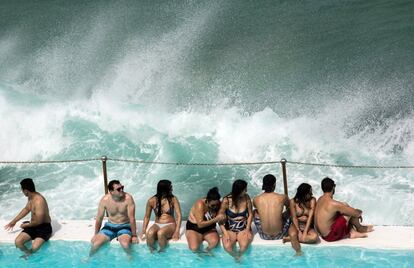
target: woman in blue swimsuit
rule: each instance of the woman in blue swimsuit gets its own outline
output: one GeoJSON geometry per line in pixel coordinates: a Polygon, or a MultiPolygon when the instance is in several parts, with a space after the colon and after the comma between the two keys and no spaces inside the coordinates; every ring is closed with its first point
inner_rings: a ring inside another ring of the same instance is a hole
{"type": "Polygon", "coordinates": [[[240,258],[242,254],[246,251],[252,240],[253,236],[251,230],[251,225],[253,217],[251,200],[247,192],[247,182],[243,180],[236,180],[233,184],[231,193],[224,198],[220,209],[219,214],[224,214],[227,218],[224,225],[219,225],[223,233],[222,242],[225,249],[228,253],[238,259],[240,258]],[[239,252],[234,252],[234,246],[238,242],[239,246],[239,252]]]}
{"type": "Polygon", "coordinates": [[[166,247],[168,240],[172,238],[175,241],[180,238],[180,228],[182,216],[179,202],[177,197],[172,194],[172,185],[170,180],[160,180],[157,185],[157,193],[149,199],[146,206],[146,210],[143,222],[143,228],[140,236],[141,240],[144,240],[144,234],[147,241],[147,244],[151,252],[155,250],[155,240],[158,240],[159,247],[159,251],[161,251],[166,247]],[[154,211],[155,217],[155,223],[146,232],[152,211],[154,211]]]}

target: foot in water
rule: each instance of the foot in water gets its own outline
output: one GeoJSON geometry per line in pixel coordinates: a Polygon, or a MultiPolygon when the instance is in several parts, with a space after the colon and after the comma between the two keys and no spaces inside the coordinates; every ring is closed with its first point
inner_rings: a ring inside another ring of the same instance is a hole
{"type": "Polygon", "coordinates": [[[29,260],[27,259],[32,255],[29,253],[28,253],[21,255],[20,258],[25,260],[29,260]]]}
{"type": "Polygon", "coordinates": [[[299,251],[295,253],[295,257],[298,257],[303,255],[302,251],[299,251]]]}

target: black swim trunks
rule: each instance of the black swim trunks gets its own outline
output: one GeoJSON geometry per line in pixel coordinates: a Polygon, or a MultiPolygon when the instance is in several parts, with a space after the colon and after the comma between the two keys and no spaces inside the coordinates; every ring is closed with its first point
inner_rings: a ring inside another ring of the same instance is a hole
{"type": "Polygon", "coordinates": [[[22,231],[23,232],[27,233],[31,238],[33,240],[36,238],[41,238],[46,241],[48,241],[52,234],[52,227],[50,223],[42,223],[44,224],[36,225],[38,226],[24,228],[22,231]]]}
{"type": "Polygon", "coordinates": [[[186,225],[186,230],[192,230],[197,232],[201,234],[204,234],[211,231],[216,231],[216,225],[215,223],[211,225],[201,228],[198,227],[197,224],[195,224],[187,220],[186,225]]]}

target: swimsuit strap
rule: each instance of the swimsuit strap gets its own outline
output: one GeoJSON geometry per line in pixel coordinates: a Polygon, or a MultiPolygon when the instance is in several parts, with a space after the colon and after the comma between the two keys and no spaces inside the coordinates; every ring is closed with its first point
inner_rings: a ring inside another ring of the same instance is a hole
{"type": "MultiPolygon", "coordinates": [[[[169,207],[168,211],[161,211],[161,215],[165,214],[170,215],[173,217],[174,217],[174,209],[173,205],[170,204],[167,198],[168,205],[169,203],[169,207]]],[[[156,202],[156,206],[153,209],[153,210],[156,216],[157,214],[158,216],[158,209],[159,211],[158,202],[156,202]]],[[[162,207],[162,204],[161,205],[162,207]]]]}

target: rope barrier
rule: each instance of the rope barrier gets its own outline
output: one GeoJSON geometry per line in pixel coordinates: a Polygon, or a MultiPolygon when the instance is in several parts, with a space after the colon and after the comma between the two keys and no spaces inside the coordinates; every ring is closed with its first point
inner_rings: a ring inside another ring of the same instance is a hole
{"type": "Polygon", "coordinates": [[[65,160],[54,160],[36,161],[0,161],[0,164],[44,164],[63,163],[69,163],[86,162],[99,161],[102,159],[98,158],[92,158],[88,159],[83,159],[65,160]]]}
{"type": "MultiPolygon", "coordinates": [[[[124,162],[128,163],[145,164],[165,165],[186,166],[236,166],[259,165],[268,165],[279,164],[283,161],[273,161],[251,162],[242,162],[220,163],[191,163],[175,162],[153,161],[138,160],[132,159],[111,158],[107,157],[105,161],[124,162]]],[[[317,163],[313,163],[294,161],[290,161],[286,160],[286,164],[328,167],[347,168],[356,168],[379,169],[414,169],[414,166],[386,166],[364,165],[347,165],[335,164],[317,163]]],[[[88,162],[97,161],[102,161],[102,158],[89,158],[87,159],[58,160],[32,161],[0,161],[0,164],[45,164],[68,163],[88,162]]]]}
{"type": "Polygon", "coordinates": [[[341,165],[333,164],[315,163],[311,163],[292,161],[287,161],[287,163],[292,164],[300,165],[317,166],[331,167],[346,168],[358,168],[377,169],[414,169],[414,166],[384,166],[364,165],[341,165]]]}
{"type": "Polygon", "coordinates": [[[128,159],[124,159],[108,158],[108,160],[119,162],[125,162],[143,164],[154,164],[167,165],[188,166],[226,166],[247,165],[263,165],[274,164],[278,164],[281,162],[279,161],[255,162],[246,162],[240,163],[242,162],[228,163],[191,163],[173,162],[169,162],[149,161],[136,160],[128,159]]]}

